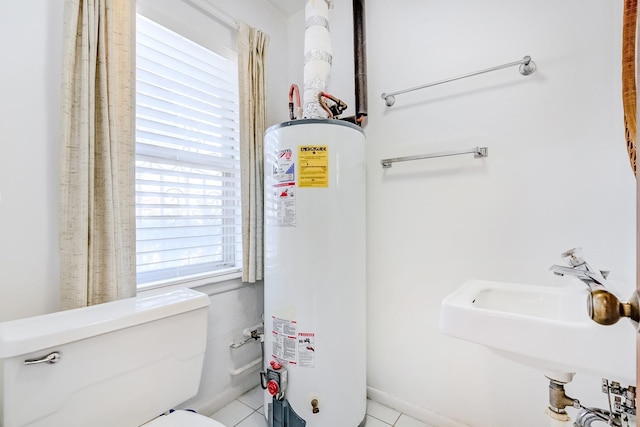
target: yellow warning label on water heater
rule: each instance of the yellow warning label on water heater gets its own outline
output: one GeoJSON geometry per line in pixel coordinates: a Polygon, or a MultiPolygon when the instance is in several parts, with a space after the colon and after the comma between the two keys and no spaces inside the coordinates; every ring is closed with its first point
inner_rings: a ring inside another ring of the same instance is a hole
{"type": "Polygon", "coordinates": [[[298,152],[299,178],[298,187],[303,188],[325,188],[329,187],[329,165],[328,146],[325,145],[321,146],[299,146],[298,152]]]}

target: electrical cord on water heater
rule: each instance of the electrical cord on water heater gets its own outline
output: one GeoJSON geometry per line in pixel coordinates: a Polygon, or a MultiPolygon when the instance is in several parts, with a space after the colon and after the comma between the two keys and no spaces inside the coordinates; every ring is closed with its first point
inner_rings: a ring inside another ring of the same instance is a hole
{"type": "Polygon", "coordinates": [[[260,375],[260,385],[263,390],[267,390],[266,373],[264,370],[264,365],[265,367],[264,360],[264,335],[261,335],[260,339],[261,343],[261,349],[262,367],[263,371],[262,369],[259,373],[260,375]]]}

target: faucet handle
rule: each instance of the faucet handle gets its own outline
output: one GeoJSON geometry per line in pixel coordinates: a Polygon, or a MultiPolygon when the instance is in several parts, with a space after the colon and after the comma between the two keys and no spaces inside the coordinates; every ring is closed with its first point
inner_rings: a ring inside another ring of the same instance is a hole
{"type": "Polygon", "coordinates": [[[570,265],[574,267],[582,265],[586,262],[581,257],[582,253],[582,249],[579,247],[576,248],[573,248],[568,250],[561,254],[561,257],[567,261],[570,265]]]}

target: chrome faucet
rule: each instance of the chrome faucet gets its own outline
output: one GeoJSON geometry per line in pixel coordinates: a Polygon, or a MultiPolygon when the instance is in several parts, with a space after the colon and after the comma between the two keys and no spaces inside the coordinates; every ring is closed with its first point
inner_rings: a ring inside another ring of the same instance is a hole
{"type": "Polygon", "coordinates": [[[570,267],[556,265],[552,265],[550,269],[554,274],[561,276],[568,275],[576,277],[588,286],[591,291],[598,289],[606,288],[607,280],[609,272],[596,270],[590,267],[588,263],[584,259],[580,257],[580,248],[575,248],[567,251],[560,256],[567,261],[570,267]]]}

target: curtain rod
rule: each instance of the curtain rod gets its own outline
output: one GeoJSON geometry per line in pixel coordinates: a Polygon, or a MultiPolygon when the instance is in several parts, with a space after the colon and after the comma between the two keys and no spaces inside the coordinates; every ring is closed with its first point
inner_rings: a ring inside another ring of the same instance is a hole
{"type": "Polygon", "coordinates": [[[214,4],[213,4],[212,0],[183,0],[184,2],[201,11],[211,17],[222,22],[225,25],[234,30],[237,28],[238,20],[233,17],[224,11],[214,4]]]}

